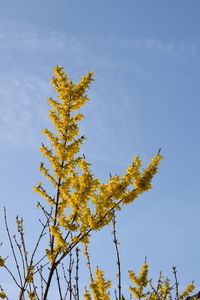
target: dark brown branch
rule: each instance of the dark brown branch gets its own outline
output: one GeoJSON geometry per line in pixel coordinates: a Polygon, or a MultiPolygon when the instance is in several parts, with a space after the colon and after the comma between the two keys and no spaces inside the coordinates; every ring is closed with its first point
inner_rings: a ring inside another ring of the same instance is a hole
{"type": "Polygon", "coordinates": [[[40,276],[40,283],[41,297],[42,300],[43,296],[43,290],[44,286],[43,288],[43,282],[45,282],[45,280],[42,274],[43,269],[41,268],[40,270],[38,267],[38,271],[40,276]]]}
{"type": "Polygon", "coordinates": [[[51,213],[49,213],[45,210],[44,206],[42,206],[40,202],[37,202],[37,206],[40,207],[40,208],[43,212],[45,216],[47,219],[51,218],[51,213]]]}
{"type": "Polygon", "coordinates": [[[113,220],[113,237],[114,235],[113,241],[115,246],[117,259],[118,273],[117,275],[118,279],[118,299],[121,300],[121,268],[119,252],[117,236],[116,235],[116,220],[115,213],[114,211],[113,220]]]}
{"type": "Polygon", "coordinates": [[[4,267],[8,272],[12,278],[13,280],[20,289],[21,289],[21,287],[19,283],[18,283],[16,279],[12,273],[6,265],[4,265],[4,267]]]}
{"type": "Polygon", "coordinates": [[[67,288],[64,296],[64,300],[66,299],[69,289],[69,282],[68,282],[65,270],[63,263],[62,264],[63,276],[65,280],[65,281],[67,284],[67,288]]]}
{"type": "Polygon", "coordinates": [[[57,268],[56,269],[56,276],[58,288],[59,293],[60,297],[60,300],[64,300],[63,299],[60,283],[60,280],[57,268]]]}
{"type": "Polygon", "coordinates": [[[69,291],[70,295],[69,299],[72,300],[73,291],[72,284],[72,272],[73,264],[74,262],[72,258],[72,254],[70,250],[69,257],[70,255],[69,266],[68,270],[69,276],[69,291]]]}
{"type": "Polygon", "coordinates": [[[180,299],[179,298],[179,291],[178,286],[179,284],[177,278],[177,271],[175,266],[173,266],[172,269],[173,269],[173,273],[175,278],[175,284],[176,296],[176,300],[180,299]]]}
{"type": "Polygon", "coordinates": [[[79,251],[80,251],[78,247],[76,249],[76,272],[75,279],[76,285],[75,283],[76,294],[75,292],[76,296],[76,300],[79,300],[79,251]]]}

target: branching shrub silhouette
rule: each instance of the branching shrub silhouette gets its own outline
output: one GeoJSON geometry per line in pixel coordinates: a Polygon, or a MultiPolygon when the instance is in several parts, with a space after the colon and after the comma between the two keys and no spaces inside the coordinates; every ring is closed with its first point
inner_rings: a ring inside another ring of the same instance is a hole
{"type": "MultiPolygon", "coordinates": [[[[114,227],[114,241],[117,255],[118,273],[118,286],[114,297],[119,300],[124,299],[122,295],[120,263],[118,244],[116,236],[115,219],[115,210],[121,210],[123,206],[131,203],[144,192],[150,190],[152,180],[157,171],[161,158],[160,151],[156,154],[147,167],[141,171],[142,162],[139,157],[135,156],[132,163],[127,169],[123,175],[110,176],[107,183],[103,183],[91,173],[90,166],[84,155],[80,154],[80,147],[86,139],[84,135],[80,136],[78,124],[84,117],[81,113],[76,112],[89,100],[86,93],[93,79],[93,72],[90,72],[75,85],[59,65],[53,68],[54,75],[51,82],[58,96],[56,100],[49,97],[48,102],[50,106],[49,117],[54,127],[50,130],[46,128],[42,131],[49,141],[50,147],[42,144],[40,150],[46,160],[40,164],[39,169],[46,179],[45,183],[40,182],[34,187],[34,191],[40,195],[44,202],[38,201],[37,206],[43,213],[44,219],[40,222],[42,227],[32,253],[28,252],[25,240],[23,218],[16,217],[18,236],[12,237],[8,226],[6,210],[4,212],[6,229],[16,269],[16,273],[8,267],[8,259],[0,257],[0,266],[6,269],[19,291],[18,299],[23,300],[27,297],[34,300],[39,299],[47,300],[50,296],[54,278],[57,283],[58,294],[56,299],[80,299],[79,284],[79,244],[83,243],[91,278],[90,289],[92,294],[87,288],[83,296],[86,299],[110,299],[110,293],[111,281],[105,281],[103,270],[97,269],[94,277],[91,270],[88,250],[91,234],[101,229],[112,222],[114,227]],[[75,277],[75,284],[73,284],[72,274],[74,263],[73,254],[76,258],[75,277]],[[46,248],[39,250],[42,239],[46,239],[46,248]],[[65,262],[66,256],[70,258],[67,272],[65,262]],[[36,257],[37,252],[42,253],[41,258],[36,257]],[[63,280],[66,288],[62,287],[63,280]]],[[[147,278],[149,265],[145,262],[138,277],[133,271],[128,272],[132,285],[129,292],[137,298],[162,299],[170,298],[172,288],[168,279],[163,280],[161,275],[156,288],[152,286],[152,281],[147,278]],[[151,289],[145,292],[147,285],[151,289]]],[[[194,285],[190,284],[182,294],[178,295],[178,285],[176,281],[177,297],[181,299],[191,293],[194,285]]],[[[9,299],[6,292],[1,285],[0,298],[9,299]]]]}

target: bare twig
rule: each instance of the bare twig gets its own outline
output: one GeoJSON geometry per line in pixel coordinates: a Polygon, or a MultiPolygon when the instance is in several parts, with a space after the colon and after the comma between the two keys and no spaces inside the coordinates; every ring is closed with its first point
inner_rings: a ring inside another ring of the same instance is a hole
{"type": "Polygon", "coordinates": [[[40,208],[43,212],[47,219],[49,219],[51,217],[50,213],[49,213],[45,210],[44,206],[42,206],[40,202],[37,202],[37,206],[40,207],[40,208]]]}
{"type": "MultiPolygon", "coordinates": [[[[51,215],[49,215],[45,224],[42,229],[37,241],[35,247],[31,256],[30,262],[28,265],[27,253],[25,245],[23,230],[23,225],[22,228],[20,230],[20,235],[23,247],[25,259],[26,264],[28,272],[28,273],[25,278],[23,286],[22,286],[19,299],[23,299],[23,297],[27,283],[28,278],[31,267],[35,268],[36,265],[39,264],[44,257],[42,257],[38,263],[33,266],[33,260],[38,247],[40,242],[42,238],[45,234],[44,232],[47,227],[49,223],[49,219],[51,215]]],[[[39,271],[37,269],[36,272],[33,273],[33,275],[37,272],[39,271]]],[[[34,281],[33,284],[34,286],[34,281]]]]}
{"type": "Polygon", "coordinates": [[[62,262],[62,266],[63,274],[64,278],[67,284],[67,288],[64,296],[64,300],[66,299],[69,289],[69,285],[66,274],[65,269],[63,264],[62,262]]]}
{"type": "Polygon", "coordinates": [[[118,300],[116,287],[114,290],[115,296],[115,300],[118,300]]]}
{"type": "MultiPolygon", "coordinates": [[[[12,252],[16,266],[19,277],[21,287],[22,285],[22,279],[20,270],[17,258],[16,256],[14,247],[12,241],[8,226],[7,219],[6,209],[4,206],[4,217],[6,229],[10,244],[12,252]]],[[[16,279],[13,281],[17,282],[16,279]]],[[[13,275],[12,273],[12,277],[14,277],[13,275]]],[[[18,283],[17,284],[18,286],[18,283]]]]}
{"type": "Polygon", "coordinates": [[[70,295],[69,299],[72,300],[73,293],[72,282],[72,272],[74,261],[72,258],[72,252],[70,252],[69,255],[70,258],[69,263],[68,274],[69,272],[69,291],[70,295]]]}
{"type": "Polygon", "coordinates": [[[59,293],[60,297],[60,300],[64,300],[63,299],[60,283],[60,280],[58,272],[58,270],[56,267],[56,276],[58,288],[59,293]]]}
{"type": "Polygon", "coordinates": [[[19,284],[14,276],[10,270],[5,264],[4,267],[8,272],[12,278],[13,280],[20,289],[21,289],[21,288],[20,284],[19,284]]]}
{"type": "MultiPolygon", "coordinates": [[[[23,253],[24,255],[26,268],[28,268],[28,256],[27,258],[28,253],[26,249],[25,239],[24,238],[23,223],[23,219],[22,217],[20,221],[19,221],[21,225],[18,228],[18,232],[19,232],[22,245],[23,253]]],[[[18,222],[18,218],[17,216],[17,220],[18,222]]]]}
{"type": "Polygon", "coordinates": [[[118,273],[117,275],[118,279],[118,299],[121,300],[121,266],[120,261],[119,250],[118,245],[119,245],[116,234],[116,221],[115,212],[114,210],[113,219],[113,238],[114,236],[113,241],[115,246],[117,259],[118,273]]]}
{"type": "Polygon", "coordinates": [[[179,291],[178,286],[179,284],[177,278],[177,271],[175,266],[172,267],[172,268],[175,279],[175,284],[176,296],[176,300],[180,299],[179,298],[179,291]]]}
{"type": "Polygon", "coordinates": [[[25,274],[25,263],[23,255],[21,248],[21,246],[18,242],[16,238],[16,235],[13,236],[15,242],[17,246],[21,257],[22,263],[23,272],[24,278],[24,280],[26,275],[25,274]]]}
{"type": "Polygon", "coordinates": [[[76,299],[77,300],[79,300],[79,251],[80,251],[78,247],[76,249],[76,269],[75,282],[76,282],[75,287],[76,293],[75,291],[76,299]]]}
{"type": "MultiPolygon", "coordinates": [[[[34,268],[39,264],[46,258],[46,254],[40,259],[39,260],[39,261],[33,265],[34,268]]],[[[49,262],[46,263],[42,266],[43,268],[49,264],[49,262]]],[[[34,274],[38,272],[38,270],[34,272],[34,274]]]]}
{"type": "Polygon", "coordinates": [[[45,280],[42,273],[43,269],[41,266],[41,269],[37,268],[40,276],[40,281],[41,295],[41,300],[43,297],[43,288],[44,290],[43,282],[45,282],[45,280]]]}

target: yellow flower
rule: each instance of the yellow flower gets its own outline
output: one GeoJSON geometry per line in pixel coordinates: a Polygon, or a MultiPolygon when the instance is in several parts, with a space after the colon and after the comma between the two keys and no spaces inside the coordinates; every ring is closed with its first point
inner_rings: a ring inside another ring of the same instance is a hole
{"type": "Polygon", "coordinates": [[[190,283],[182,293],[181,292],[180,299],[184,299],[191,295],[191,294],[195,288],[194,284],[192,283],[194,282],[190,283]]]}
{"type": "Polygon", "coordinates": [[[86,299],[84,300],[92,300],[91,296],[88,290],[86,290],[84,294],[83,293],[83,297],[86,299]]]}
{"type": "Polygon", "coordinates": [[[27,268],[27,279],[26,277],[27,283],[33,283],[34,268],[34,266],[31,266],[27,268]]]}
{"type": "Polygon", "coordinates": [[[31,300],[36,300],[37,299],[36,296],[35,292],[31,292],[29,293],[28,294],[28,298],[33,299],[31,300]]]}
{"type": "Polygon", "coordinates": [[[0,267],[3,267],[5,264],[5,259],[3,259],[0,255],[0,267]]]}
{"type": "MultiPolygon", "coordinates": [[[[99,179],[94,177],[90,169],[90,165],[83,155],[79,155],[80,148],[86,138],[84,135],[79,136],[79,131],[78,122],[84,118],[83,114],[76,111],[81,108],[89,99],[86,93],[93,79],[93,72],[89,72],[86,76],[82,77],[78,83],[74,84],[70,78],[66,75],[62,67],[59,65],[53,68],[53,75],[51,82],[57,94],[57,99],[50,98],[47,100],[50,106],[49,115],[52,125],[52,130],[44,128],[43,133],[48,140],[48,145],[41,144],[40,151],[47,161],[49,167],[46,167],[46,162],[41,163],[39,169],[42,175],[51,183],[56,196],[55,198],[46,191],[41,182],[34,188],[34,191],[44,198],[51,207],[53,211],[52,221],[50,219],[50,234],[54,236],[51,247],[55,251],[66,252],[69,243],[89,243],[90,236],[87,232],[99,230],[111,222],[113,215],[113,209],[120,210],[122,206],[130,203],[141,194],[150,189],[152,180],[157,171],[159,163],[162,157],[160,155],[156,155],[146,169],[140,170],[142,163],[141,159],[137,156],[134,157],[133,162],[127,169],[125,174],[112,176],[107,183],[101,183],[99,179]],[[76,233],[73,239],[65,240],[68,236],[68,231],[76,233]]],[[[51,262],[54,260],[54,253],[47,252],[48,257],[51,262]]],[[[145,270],[144,275],[141,279],[143,286],[145,286],[145,270]]]]}
{"type": "MultiPolygon", "coordinates": [[[[100,299],[105,300],[109,300],[110,298],[110,292],[107,292],[107,290],[111,288],[112,284],[111,281],[105,281],[104,276],[104,274],[102,270],[97,269],[95,272],[95,275],[96,277],[90,285],[90,288],[94,297],[94,300],[98,300],[100,299]]],[[[87,298],[84,299],[91,299],[90,296],[89,292],[86,289],[86,294],[85,294],[87,298]]]]}
{"type": "Polygon", "coordinates": [[[147,285],[149,281],[148,280],[147,275],[148,277],[148,264],[145,262],[141,268],[141,270],[139,276],[136,276],[134,272],[133,271],[129,271],[129,277],[132,282],[135,286],[135,287],[130,286],[129,289],[132,294],[138,299],[144,298],[149,293],[144,293],[144,289],[147,285]]]}
{"type": "Polygon", "coordinates": [[[1,290],[0,293],[0,298],[3,299],[7,298],[7,296],[3,290],[1,290]]]}

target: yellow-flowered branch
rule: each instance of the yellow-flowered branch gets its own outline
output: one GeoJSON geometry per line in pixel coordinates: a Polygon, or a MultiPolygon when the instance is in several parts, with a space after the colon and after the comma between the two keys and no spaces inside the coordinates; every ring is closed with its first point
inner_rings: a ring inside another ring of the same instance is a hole
{"type": "Polygon", "coordinates": [[[87,291],[87,288],[83,296],[87,300],[93,300],[91,299],[97,300],[101,300],[99,299],[106,300],[110,300],[110,292],[108,291],[111,287],[112,286],[112,282],[110,281],[106,281],[104,278],[104,272],[101,270],[97,269],[95,273],[95,277],[96,277],[90,285],[90,288],[92,292],[92,297],[88,289],[87,291]]]}
{"type": "Polygon", "coordinates": [[[52,171],[42,162],[39,168],[41,172],[51,183],[57,194],[53,196],[48,193],[41,182],[33,189],[43,197],[54,209],[54,214],[49,227],[52,238],[51,248],[45,251],[49,259],[52,263],[59,253],[67,253],[72,244],[76,244],[80,241],[88,243],[91,230],[99,230],[110,222],[113,216],[113,208],[121,210],[121,205],[129,204],[141,194],[151,188],[151,182],[153,177],[156,173],[162,156],[158,154],[154,157],[146,169],[141,171],[141,160],[136,155],[132,163],[123,175],[111,177],[107,183],[101,183],[99,179],[94,177],[89,168],[90,164],[86,160],[84,156],[79,154],[81,144],[85,141],[85,136],[79,136],[79,131],[78,122],[82,120],[84,116],[77,112],[88,100],[86,92],[93,79],[93,72],[89,72],[79,83],[73,84],[71,79],[65,74],[62,67],[58,66],[53,69],[54,76],[51,82],[58,96],[57,100],[50,98],[47,100],[51,107],[49,112],[49,116],[54,126],[54,131],[44,128],[43,133],[51,143],[50,147],[46,146],[42,144],[40,151],[49,161],[52,171]],[[69,240],[69,232],[74,234],[72,240],[69,240]]]}
{"type": "MultiPolygon", "coordinates": [[[[158,300],[165,300],[167,299],[172,300],[174,295],[177,294],[176,300],[182,300],[187,298],[193,292],[195,288],[192,281],[179,295],[177,285],[171,282],[170,279],[166,278],[160,273],[156,286],[154,287],[152,280],[148,278],[149,272],[149,267],[146,260],[141,269],[139,276],[136,275],[134,271],[129,271],[129,278],[132,284],[129,288],[131,295],[130,300],[134,296],[135,299],[158,300]]],[[[110,293],[110,289],[112,285],[112,281],[105,281],[104,276],[104,272],[98,269],[97,269],[95,273],[96,277],[94,281],[90,285],[90,292],[87,288],[83,296],[85,300],[100,300],[98,299],[107,300],[111,299],[110,293]]],[[[116,299],[122,300],[126,299],[122,296],[116,299]]]]}
{"type": "Polygon", "coordinates": [[[182,300],[184,299],[192,293],[195,287],[194,286],[193,282],[188,285],[185,290],[184,290],[179,294],[177,289],[178,289],[176,285],[171,283],[170,279],[168,278],[164,278],[161,272],[158,280],[157,285],[155,288],[153,285],[152,279],[148,279],[149,267],[146,260],[141,269],[139,276],[136,275],[133,271],[129,271],[129,278],[134,286],[130,286],[129,289],[132,295],[137,299],[156,300],[160,300],[173,299],[173,293],[174,289],[177,296],[176,300],[182,300]]]}
{"type": "Polygon", "coordinates": [[[41,172],[51,184],[55,192],[52,196],[45,188],[42,182],[34,187],[34,191],[44,198],[53,210],[51,217],[49,228],[50,238],[50,247],[46,250],[46,254],[51,265],[51,269],[47,282],[47,288],[45,292],[44,299],[46,299],[53,274],[56,268],[63,258],[80,242],[88,245],[91,231],[98,231],[112,221],[114,209],[120,210],[122,206],[133,202],[138,196],[152,187],[151,182],[158,169],[159,164],[162,157],[159,153],[153,158],[146,169],[141,170],[142,163],[138,156],[135,156],[132,163],[123,175],[110,177],[107,183],[101,183],[99,179],[94,177],[90,170],[90,165],[86,160],[85,156],[80,154],[80,148],[86,138],[84,135],[80,136],[78,124],[84,117],[78,110],[89,100],[86,93],[93,79],[93,72],[89,72],[86,76],[81,78],[80,83],[74,84],[59,65],[52,69],[54,74],[51,81],[57,95],[57,99],[48,98],[48,102],[51,107],[49,113],[49,117],[54,127],[54,130],[44,129],[43,133],[50,142],[50,146],[42,145],[40,150],[44,157],[48,159],[49,163],[47,167],[45,162],[41,163],[39,168],[41,172]]]}
{"type": "MultiPolygon", "coordinates": [[[[6,265],[6,260],[0,256],[0,266],[7,270],[20,290],[19,300],[24,300],[25,292],[29,299],[38,300],[37,287],[34,281],[35,274],[39,272],[42,280],[45,284],[44,291],[42,286],[42,299],[47,300],[49,290],[54,273],[56,272],[60,299],[63,299],[60,286],[57,268],[64,257],[80,242],[84,244],[91,279],[90,290],[86,289],[83,296],[87,300],[110,300],[111,281],[106,281],[102,270],[97,269],[93,278],[89,262],[88,245],[91,232],[100,230],[112,221],[115,210],[120,210],[122,206],[131,203],[142,193],[152,188],[151,182],[158,169],[161,158],[160,151],[154,157],[146,168],[142,170],[142,163],[139,157],[135,156],[132,162],[123,175],[117,175],[109,178],[107,183],[101,183],[99,179],[94,177],[90,170],[90,165],[86,160],[85,156],[80,154],[80,148],[86,138],[79,135],[78,122],[84,118],[83,114],[76,112],[89,100],[86,93],[93,79],[93,72],[90,72],[76,84],[65,74],[62,67],[56,66],[53,70],[54,75],[51,82],[58,96],[56,100],[49,97],[48,102],[51,107],[49,117],[54,126],[52,131],[46,128],[42,131],[50,142],[50,146],[41,145],[40,151],[49,163],[41,162],[39,170],[52,185],[50,191],[54,190],[53,195],[46,189],[41,181],[34,187],[34,191],[44,198],[49,206],[49,210],[38,201],[38,207],[44,212],[47,219],[39,236],[37,243],[29,260],[25,244],[23,228],[23,219],[16,218],[17,228],[20,235],[21,245],[14,239],[19,249],[23,264],[23,271],[21,275],[8,227],[5,214],[6,227],[19,276],[20,282],[17,281],[6,265]],[[49,227],[49,248],[45,250],[48,262],[39,268],[38,265],[45,257],[34,263],[34,257],[40,241],[45,234],[45,229],[49,227]],[[45,265],[50,265],[45,280],[41,272],[45,265]]],[[[158,281],[158,286],[154,288],[152,281],[148,279],[148,264],[145,262],[138,277],[133,271],[129,271],[129,277],[132,283],[129,289],[131,295],[138,299],[146,298],[146,300],[161,300],[172,299],[171,292],[174,286],[170,286],[170,279],[163,279],[161,274],[158,281]]],[[[181,294],[177,293],[177,300],[182,300],[193,292],[194,286],[192,282],[181,294]]],[[[6,294],[0,284],[0,299],[8,299],[6,294]]],[[[118,300],[126,300],[121,294],[121,284],[119,279],[119,295],[118,300]]],[[[77,251],[77,259],[76,282],[78,291],[78,248],[77,251]]],[[[118,273],[120,277],[120,268],[118,273]]]]}

